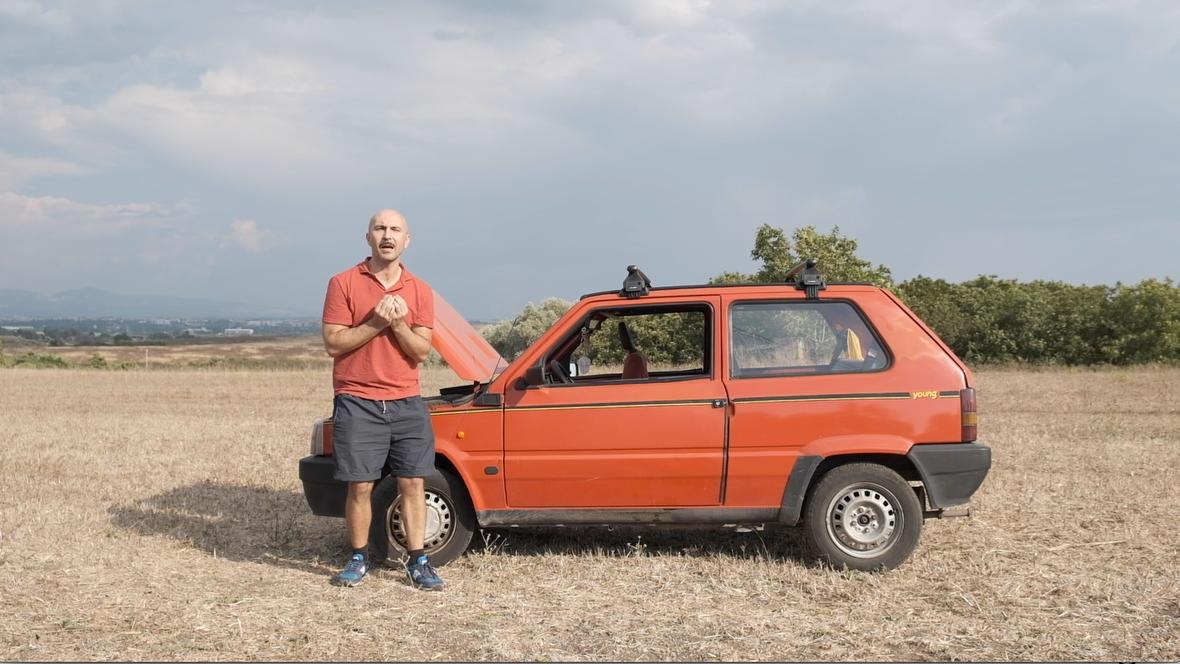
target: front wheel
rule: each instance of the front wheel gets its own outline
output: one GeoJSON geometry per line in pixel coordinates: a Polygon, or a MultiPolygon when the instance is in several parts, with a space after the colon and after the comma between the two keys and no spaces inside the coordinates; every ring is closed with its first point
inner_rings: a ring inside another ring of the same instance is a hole
{"type": "Polygon", "coordinates": [[[923,517],[922,507],[914,491],[900,475],[887,467],[868,463],[854,463],[835,468],[827,473],[812,490],[804,510],[805,540],[819,559],[835,567],[869,571],[883,568],[892,569],[904,562],[915,548],[919,538],[923,517]]]}
{"type": "MultiPolygon", "coordinates": [[[[462,555],[467,549],[476,526],[475,516],[468,493],[461,480],[448,473],[437,470],[425,480],[426,523],[425,528],[425,552],[435,566],[443,566],[462,555]]],[[[379,559],[404,558],[407,553],[405,536],[401,512],[401,498],[396,477],[387,476],[378,483],[373,492],[372,501],[373,516],[370,534],[375,556],[379,559]]]]}

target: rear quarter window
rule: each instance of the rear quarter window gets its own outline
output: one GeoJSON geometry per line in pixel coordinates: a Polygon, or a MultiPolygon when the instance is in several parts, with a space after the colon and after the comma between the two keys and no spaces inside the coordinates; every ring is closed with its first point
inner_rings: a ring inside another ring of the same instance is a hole
{"type": "Polygon", "coordinates": [[[889,358],[879,338],[860,312],[848,302],[761,301],[734,303],[730,310],[730,373],[733,378],[878,371],[888,367],[889,358]]]}

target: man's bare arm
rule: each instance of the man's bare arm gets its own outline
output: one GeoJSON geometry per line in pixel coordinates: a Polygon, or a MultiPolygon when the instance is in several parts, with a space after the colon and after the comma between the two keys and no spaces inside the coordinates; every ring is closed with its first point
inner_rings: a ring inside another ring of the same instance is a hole
{"type": "Polygon", "coordinates": [[[431,347],[433,330],[429,327],[419,326],[411,326],[401,321],[395,321],[392,326],[393,333],[401,349],[418,363],[423,362],[429,354],[431,347]]]}
{"type": "Polygon", "coordinates": [[[322,330],[324,346],[329,356],[334,358],[357,348],[371,340],[385,329],[393,319],[393,315],[395,308],[392,298],[386,296],[376,306],[373,314],[360,325],[353,327],[335,324],[323,323],[322,330]]]}

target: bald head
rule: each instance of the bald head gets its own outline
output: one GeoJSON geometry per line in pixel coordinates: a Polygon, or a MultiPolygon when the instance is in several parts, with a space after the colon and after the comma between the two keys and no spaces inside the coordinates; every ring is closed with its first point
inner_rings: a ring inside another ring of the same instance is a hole
{"type": "Polygon", "coordinates": [[[378,212],[371,217],[366,235],[366,240],[372,250],[372,259],[383,265],[399,262],[402,254],[410,243],[410,235],[408,223],[403,215],[394,209],[385,209],[378,212]]]}
{"type": "Polygon", "coordinates": [[[396,210],[392,209],[382,209],[376,213],[370,218],[368,226],[370,230],[379,222],[391,223],[395,223],[408,231],[408,222],[404,216],[396,210]]]}

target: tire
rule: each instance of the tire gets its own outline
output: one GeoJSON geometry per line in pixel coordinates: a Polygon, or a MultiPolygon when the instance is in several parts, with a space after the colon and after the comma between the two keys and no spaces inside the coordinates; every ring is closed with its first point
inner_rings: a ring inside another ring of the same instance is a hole
{"type": "Polygon", "coordinates": [[[826,473],[811,491],[804,509],[804,539],[815,558],[834,567],[867,571],[896,568],[907,559],[917,545],[924,516],[922,507],[915,492],[903,478],[891,469],[872,463],[853,463],[837,467],[826,473]]]}
{"type": "MultiPolygon", "coordinates": [[[[441,567],[461,556],[468,548],[476,527],[476,520],[469,495],[461,480],[449,473],[435,469],[435,473],[425,479],[426,507],[426,526],[425,551],[435,567],[441,567]]],[[[400,496],[396,477],[387,476],[379,481],[373,492],[372,503],[373,518],[371,523],[370,540],[375,558],[379,560],[403,560],[407,555],[400,523],[400,496]]]]}

